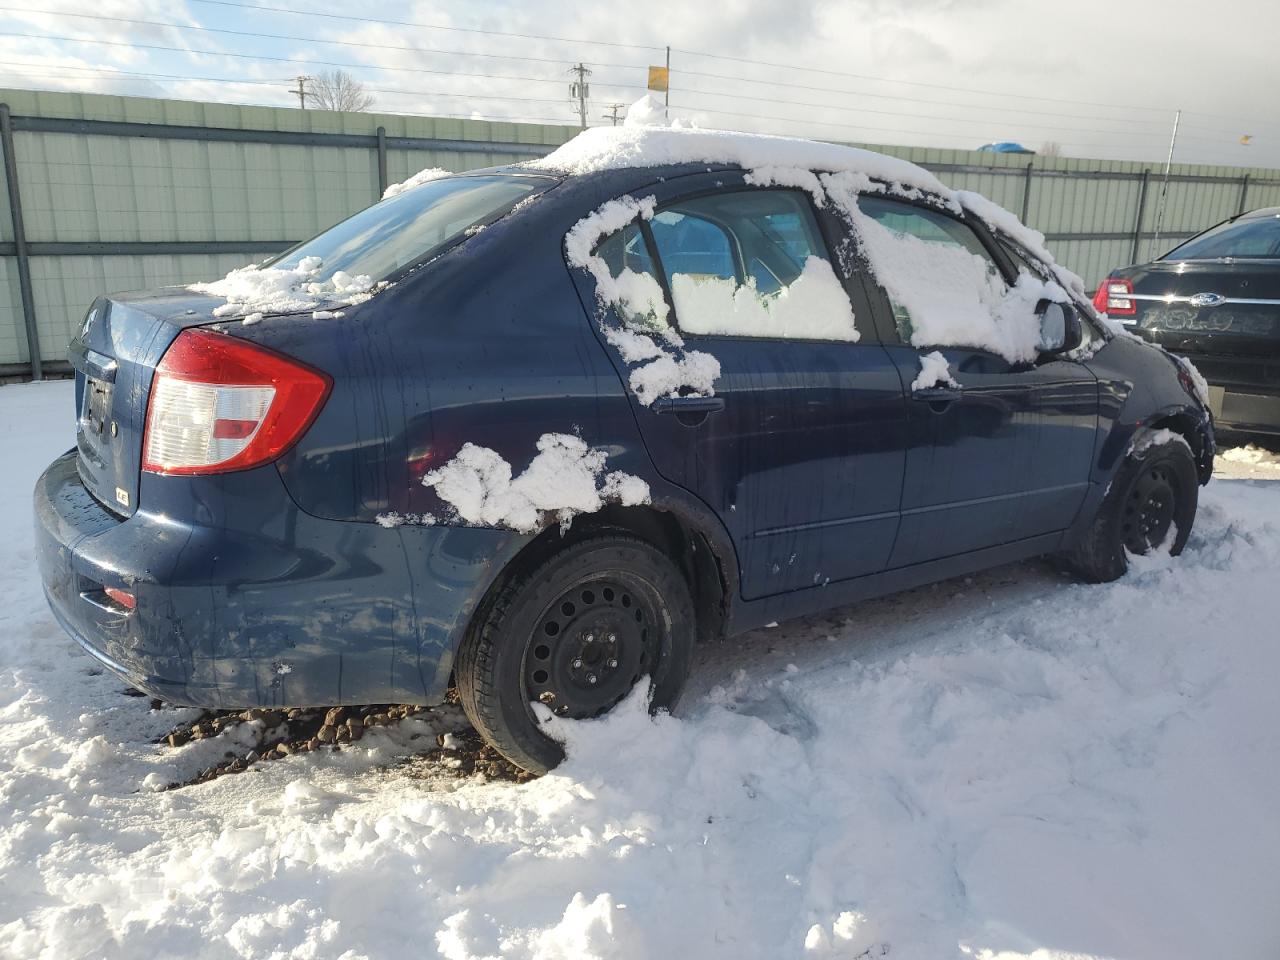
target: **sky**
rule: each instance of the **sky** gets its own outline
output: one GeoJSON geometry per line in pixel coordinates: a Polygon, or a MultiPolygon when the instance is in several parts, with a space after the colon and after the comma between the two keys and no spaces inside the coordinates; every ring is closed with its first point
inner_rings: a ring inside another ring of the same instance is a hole
{"type": "Polygon", "coordinates": [[[628,105],[644,94],[648,66],[671,60],[671,115],[700,125],[862,143],[968,148],[1010,139],[1037,150],[1054,143],[1065,156],[1165,162],[1177,110],[1182,110],[1174,161],[1280,168],[1280,71],[1275,52],[1280,6],[1275,0],[1238,0],[1232,3],[1079,0],[1070,4],[1031,0],[722,0],[716,3],[660,0],[633,3],[461,0],[340,4],[332,0],[49,0],[36,11],[29,0],[0,0],[0,86],[296,107],[293,77],[343,68],[367,86],[378,112],[576,124],[576,104],[569,99],[570,68],[580,62],[590,69],[589,123],[606,124],[613,104],[628,105]]]}

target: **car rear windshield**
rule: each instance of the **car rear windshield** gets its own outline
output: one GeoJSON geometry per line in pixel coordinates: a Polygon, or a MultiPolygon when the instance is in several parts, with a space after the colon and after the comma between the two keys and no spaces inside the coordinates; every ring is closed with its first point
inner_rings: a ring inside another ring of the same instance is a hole
{"type": "Polygon", "coordinates": [[[1161,260],[1201,260],[1231,258],[1267,259],[1280,258],[1280,216],[1268,215],[1263,217],[1243,218],[1219,225],[1175,248],[1163,256],[1161,260]]]}
{"type": "Polygon", "coordinates": [[[555,184],[553,178],[497,174],[491,175],[448,177],[426,182],[373,205],[311,239],[291,249],[269,265],[284,269],[295,268],[306,257],[320,257],[323,266],[317,279],[327,279],[339,270],[354,276],[366,275],[375,281],[385,280],[463,234],[468,228],[488,223],[509,211],[516,203],[555,184]]]}

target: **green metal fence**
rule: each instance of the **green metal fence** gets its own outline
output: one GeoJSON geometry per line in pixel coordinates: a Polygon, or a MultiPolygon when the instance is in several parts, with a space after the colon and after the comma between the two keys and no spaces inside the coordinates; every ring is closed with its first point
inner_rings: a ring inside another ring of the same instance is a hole
{"type": "MultiPolygon", "coordinates": [[[[257,107],[77,94],[0,90],[0,138],[7,190],[0,194],[0,375],[65,368],[65,347],[89,303],[98,293],[210,279],[323,230],[375,200],[385,186],[430,165],[458,171],[543,155],[578,132],[572,127],[257,107]]],[[[1164,172],[1136,163],[1000,155],[961,151],[873,146],[883,152],[909,159],[936,172],[950,186],[982,192],[1046,234],[1055,257],[1093,284],[1114,266],[1150,257],[1164,172]]],[[[1244,209],[1280,204],[1280,170],[1174,165],[1166,195],[1162,247],[1244,209]]]]}

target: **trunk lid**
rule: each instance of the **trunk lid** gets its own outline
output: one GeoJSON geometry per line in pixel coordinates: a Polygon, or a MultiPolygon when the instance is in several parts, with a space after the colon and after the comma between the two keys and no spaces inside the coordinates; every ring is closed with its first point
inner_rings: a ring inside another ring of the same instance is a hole
{"type": "Polygon", "coordinates": [[[1176,353],[1253,358],[1280,357],[1280,260],[1159,261],[1119,271],[1114,276],[1128,278],[1133,285],[1136,314],[1123,319],[1145,337],[1176,353]]]}
{"type": "Polygon", "coordinates": [[[94,301],[69,348],[69,359],[76,372],[78,474],[91,494],[110,510],[123,517],[131,516],[136,509],[148,397],[154,370],[164,352],[183,329],[217,321],[211,312],[224,300],[193,295],[183,288],[101,297],[94,301]]]}

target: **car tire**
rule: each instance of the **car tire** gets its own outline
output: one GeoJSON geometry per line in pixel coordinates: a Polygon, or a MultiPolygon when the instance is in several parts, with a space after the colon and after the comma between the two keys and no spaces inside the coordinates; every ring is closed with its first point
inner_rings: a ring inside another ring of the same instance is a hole
{"type": "Polygon", "coordinates": [[[1171,529],[1176,533],[1168,551],[1175,556],[1181,553],[1191,532],[1198,504],[1198,471],[1191,448],[1182,437],[1163,431],[1143,431],[1137,436],[1083,539],[1061,558],[1067,567],[1086,581],[1099,583],[1116,580],[1128,570],[1128,554],[1144,555],[1165,541],[1171,529]]]}
{"type": "Polygon", "coordinates": [[[559,715],[579,720],[604,714],[623,699],[646,674],[652,679],[650,710],[672,708],[688,676],[695,634],[695,615],[689,587],[676,565],[653,545],[623,534],[583,539],[500,586],[477,613],[459,649],[455,664],[455,681],[461,702],[470,721],[488,742],[515,765],[535,774],[545,773],[563,760],[563,746],[543,732],[530,703],[538,699],[559,715]]]}

